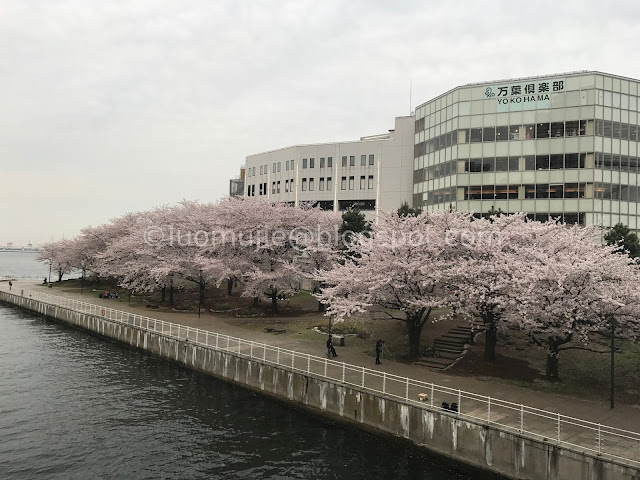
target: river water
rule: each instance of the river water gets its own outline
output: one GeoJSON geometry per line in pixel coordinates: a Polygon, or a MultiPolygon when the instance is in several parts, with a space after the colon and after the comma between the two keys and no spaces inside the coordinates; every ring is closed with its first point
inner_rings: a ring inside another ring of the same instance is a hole
{"type": "MultiPolygon", "coordinates": [[[[283,405],[263,396],[169,362],[48,320],[43,317],[0,304],[0,479],[87,479],[91,478],[136,479],[176,478],[317,479],[466,479],[472,477],[417,450],[283,405]]],[[[0,276],[6,271],[6,260],[0,255],[0,276]]]]}

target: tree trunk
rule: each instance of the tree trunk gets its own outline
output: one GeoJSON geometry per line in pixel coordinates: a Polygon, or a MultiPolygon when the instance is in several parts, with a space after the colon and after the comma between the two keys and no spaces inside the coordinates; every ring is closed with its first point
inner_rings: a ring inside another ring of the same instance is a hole
{"type": "Polygon", "coordinates": [[[81,296],[83,293],[85,277],[85,272],[83,269],[81,280],[81,296]]]}
{"type": "Polygon", "coordinates": [[[278,313],[278,305],[277,300],[278,302],[277,296],[278,295],[274,292],[271,297],[271,309],[274,314],[278,313]]]}
{"type": "Polygon", "coordinates": [[[409,357],[412,359],[416,359],[420,357],[420,341],[421,333],[423,325],[421,322],[421,317],[408,315],[407,320],[409,343],[409,357]]]}
{"type": "Polygon", "coordinates": [[[174,293],[173,282],[171,279],[170,283],[169,294],[169,305],[173,306],[174,304],[174,293]]]}
{"type": "Polygon", "coordinates": [[[485,340],[484,359],[485,361],[494,362],[496,358],[496,354],[497,332],[497,327],[494,321],[485,323],[486,327],[485,340]]]}
{"type": "Polygon", "coordinates": [[[259,302],[259,297],[255,296],[257,297],[253,297],[253,307],[259,307],[260,301],[259,302]]]}
{"type": "Polygon", "coordinates": [[[232,278],[228,278],[227,283],[227,295],[230,296],[232,295],[233,281],[233,279],[232,278]]]}
{"type": "Polygon", "coordinates": [[[553,381],[557,381],[559,377],[558,370],[559,372],[559,355],[558,357],[559,352],[555,351],[557,352],[547,354],[546,372],[546,376],[547,380],[553,381]]]}
{"type": "Polygon", "coordinates": [[[166,286],[163,286],[161,290],[161,302],[165,302],[166,300],[166,286]]]}
{"type": "Polygon", "coordinates": [[[318,312],[324,312],[325,310],[325,304],[319,301],[318,302],[318,312]]]}
{"type": "Polygon", "coordinates": [[[62,281],[63,273],[64,272],[60,271],[58,273],[58,282],[61,282],[62,281]]]}

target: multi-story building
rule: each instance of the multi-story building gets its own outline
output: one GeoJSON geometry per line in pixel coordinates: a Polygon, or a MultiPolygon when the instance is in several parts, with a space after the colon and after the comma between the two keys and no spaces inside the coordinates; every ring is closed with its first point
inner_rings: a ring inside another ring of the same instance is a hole
{"type": "Polygon", "coordinates": [[[600,222],[607,227],[622,222],[635,230],[640,229],[638,202],[640,195],[638,150],[640,103],[640,81],[599,72],[585,71],[546,76],[521,78],[460,86],[419,106],[415,113],[415,141],[413,183],[413,206],[429,211],[452,207],[460,211],[472,211],[482,215],[494,208],[508,213],[525,212],[533,218],[541,220],[560,216],[569,223],[591,224],[600,222]]]}
{"type": "Polygon", "coordinates": [[[340,211],[356,206],[370,218],[380,209],[391,210],[397,209],[404,202],[411,203],[413,190],[412,182],[414,138],[414,116],[395,118],[395,128],[384,134],[365,137],[355,141],[294,146],[247,156],[244,195],[254,197],[262,196],[274,201],[298,205],[302,202],[313,202],[328,210],[340,211]]]}

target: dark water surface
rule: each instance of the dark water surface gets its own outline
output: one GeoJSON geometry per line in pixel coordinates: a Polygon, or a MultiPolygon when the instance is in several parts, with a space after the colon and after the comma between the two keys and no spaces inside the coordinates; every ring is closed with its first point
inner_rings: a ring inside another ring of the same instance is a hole
{"type": "Polygon", "coordinates": [[[404,478],[443,479],[472,478],[399,443],[391,442],[340,424],[333,424],[259,395],[171,363],[25,312],[0,304],[0,479],[183,478],[378,479],[404,478]]]}

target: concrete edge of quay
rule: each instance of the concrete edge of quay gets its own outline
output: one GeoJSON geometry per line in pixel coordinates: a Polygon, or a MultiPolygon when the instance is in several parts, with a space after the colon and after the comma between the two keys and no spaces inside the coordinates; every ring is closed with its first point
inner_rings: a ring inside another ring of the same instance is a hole
{"type": "Polygon", "coordinates": [[[231,352],[204,346],[152,331],[0,290],[0,301],[50,318],[119,342],[260,393],[318,415],[349,424],[376,434],[407,442],[432,454],[442,456],[479,474],[520,479],[578,479],[599,480],[640,478],[640,468],[609,458],[502,430],[486,424],[467,419],[459,419],[454,413],[428,410],[379,393],[366,391],[309,373],[295,371],[231,352]]]}

